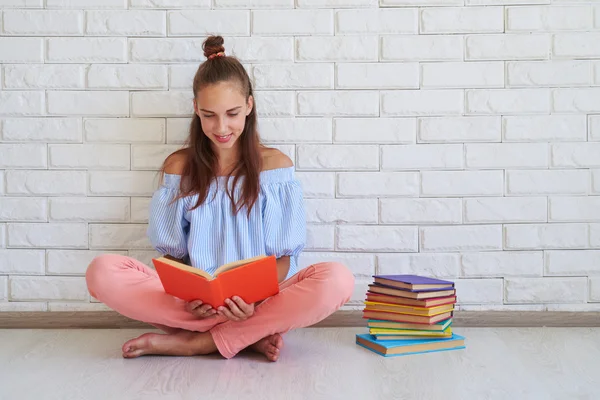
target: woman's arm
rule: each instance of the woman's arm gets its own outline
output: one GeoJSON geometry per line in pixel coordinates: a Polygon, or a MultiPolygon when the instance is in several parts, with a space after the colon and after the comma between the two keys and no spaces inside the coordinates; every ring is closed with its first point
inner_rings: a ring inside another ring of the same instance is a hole
{"type": "Polygon", "coordinates": [[[284,281],[289,271],[290,265],[290,257],[288,256],[282,256],[276,260],[278,275],[278,282],[280,283],[284,281]]]}

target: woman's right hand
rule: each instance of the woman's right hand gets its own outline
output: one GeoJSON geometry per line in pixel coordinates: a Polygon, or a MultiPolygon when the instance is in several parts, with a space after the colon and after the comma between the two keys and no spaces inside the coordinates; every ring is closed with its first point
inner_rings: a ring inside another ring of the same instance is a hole
{"type": "Polygon", "coordinates": [[[192,314],[197,317],[201,319],[212,317],[216,315],[216,310],[212,308],[211,304],[205,304],[200,300],[194,300],[185,304],[185,309],[192,314]]]}

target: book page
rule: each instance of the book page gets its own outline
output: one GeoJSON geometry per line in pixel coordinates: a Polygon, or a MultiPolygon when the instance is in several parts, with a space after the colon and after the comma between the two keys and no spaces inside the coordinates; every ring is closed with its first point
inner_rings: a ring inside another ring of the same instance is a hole
{"type": "Polygon", "coordinates": [[[163,257],[160,257],[159,260],[163,262],[185,271],[201,276],[207,279],[207,280],[211,280],[215,278],[208,273],[200,269],[192,267],[182,263],[163,257]]]}
{"type": "Polygon", "coordinates": [[[240,260],[222,265],[215,271],[214,276],[216,277],[221,273],[231,270],[261,259],[266,257],[266,255],[261,255],[256,257],[240,260]]]}

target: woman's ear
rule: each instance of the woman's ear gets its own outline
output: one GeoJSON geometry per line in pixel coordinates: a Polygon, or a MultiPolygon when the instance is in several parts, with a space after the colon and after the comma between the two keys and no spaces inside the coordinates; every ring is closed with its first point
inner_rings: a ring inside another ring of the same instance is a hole
{"type": "Polygon", "coordinates": [[[194,97],[193,101],[194,113],[199,116],[199,112],[196,100],[194,97]]]}
{"type": "Polygon", "coordinates": [[[254,100],[252,95],[250,95],[247,102],[247,107],[246,116],[248,116],[251,112],[253,108],[254,104],[254,100]]]}

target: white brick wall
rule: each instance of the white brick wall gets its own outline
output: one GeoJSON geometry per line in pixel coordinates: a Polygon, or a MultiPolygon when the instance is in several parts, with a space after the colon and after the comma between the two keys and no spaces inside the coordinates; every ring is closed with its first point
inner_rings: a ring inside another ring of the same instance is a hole
{"type": "Polygon", "coordinates": [[[192,108],[191,81],[203,57],[201,46],[207,33],[224,34],[227,52],[240,58],[254,83],[262,140],[292,157],[305,194],[308,226],[306,249],[299,261],[302,267],[328,259],[346,263],[358,279],[350,305],[359,308],[372,274],[423,274],[456,280],[461,310],[593,310],[600,302],[600,7],[593,0],[107,0],[0,0],[0,311],[83,311],[107,309],[88,295],[83,277],[91,259],[106,252],[127,255],[148,263],[156,254],[146,236],[149,202],[158,182],[157,170],[167,155],[180,148],[187,136],[192,108]]]}

